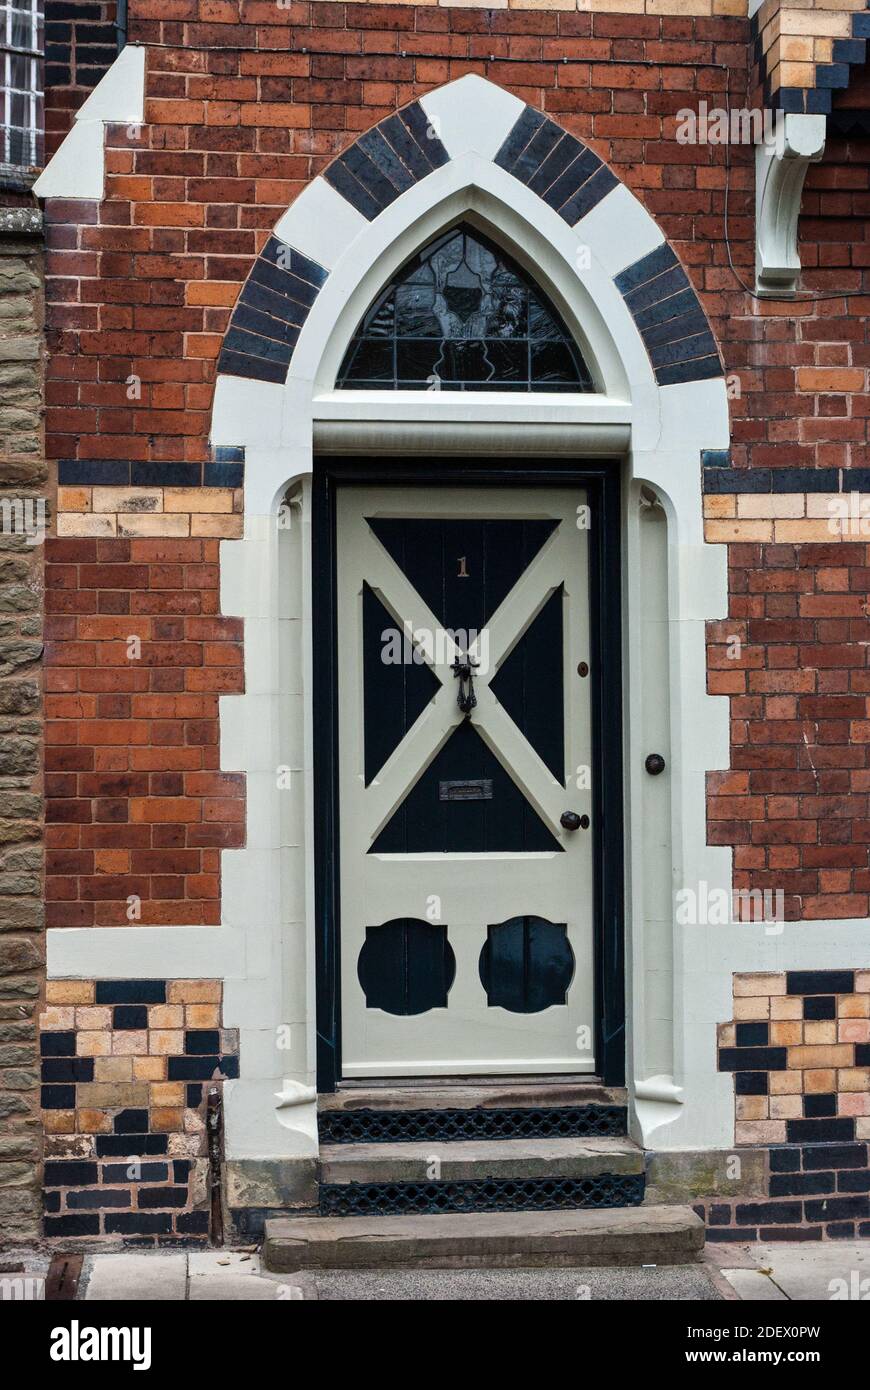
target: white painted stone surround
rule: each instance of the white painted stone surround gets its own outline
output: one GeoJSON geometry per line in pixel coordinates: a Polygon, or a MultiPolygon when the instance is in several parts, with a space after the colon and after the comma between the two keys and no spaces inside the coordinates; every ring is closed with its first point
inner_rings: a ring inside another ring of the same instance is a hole
{"type": "Polygon", "coordinates": [[[343,425],[362,440],[399,427],[422,455],[442,426],[503,442],[506,427],[532,441],[555,429],[576,454],[611,454],[625,481],[624,548],[628,1076],[635,1136],[659,1149],[728,1148],[733,1142],[733,1082],[716,1071],[716,1024],[732,1017],[732,973],[865,965],[870,957],[870,923],[864,920],[786,925],[778,936],[755,926],[681,927],[674,924],[673,891],[687,884],[731,889],[731,850],[706,845],[705,774],[729,766],[728,700],[706,695],[705,621],[727,613],[726,548],[703,544],[700,451],[729,446],[728,407],[723,379],[658,388],[641,338],[611,278],[664,240],[654,221],[625,187],[617,187],[574,229],[491,160],[522,107],[518,100],[478,77],[467,76],[422,99],[452,160],[406,192],[370,224],[318,177],[279,221],[275,234],[332,271],[303,329],[285,387],[222,376],[215,391],[213,444],[246,446],[244,540],[221,543],[222,613],[245,618],[246,694],[221,699],[221,767],[247,772],[247,847],[223,852],[223,924],[219,927],[107,928],[48,932],[48,967],[52,977],[218,976],[225,980],[225,1026],[240,1028],[240,1078],[225,1084],[228,1158],[288,1159],[317,1153],[315,1103],[278,1104],[278,1092],[315,1083],[315,1052],[311,656],[321,616],[311,611],[309,488],[316,432],[343,425]],[[489,232],[541,281],[581,343],[600,389],[598,394],[523,398],[487,394],[334,392],[335,373],[351,335],[375,294],[410,254],[461,215],[489,232]],[[662,651],[650,660],[641,608],[651,577],[641,569],[641,485],[653,489],[667,516],[667,573],[658,576],[668,609],[661,615],[662,651]],[[657,726],[649,712],[666,708],[670,771],[651,803],[643,761],[657,726]],[[650,852],[650,806],[660,806],[670,854],[650,852]],[[278,528],[277,511],[289,490],[296,493],[289,528],[278,528]],[[278,789],[277,768],[292,768],[290,789],[278,789]],[[589,247],[592,265],[578,269],[578,248],[589,247]]]}

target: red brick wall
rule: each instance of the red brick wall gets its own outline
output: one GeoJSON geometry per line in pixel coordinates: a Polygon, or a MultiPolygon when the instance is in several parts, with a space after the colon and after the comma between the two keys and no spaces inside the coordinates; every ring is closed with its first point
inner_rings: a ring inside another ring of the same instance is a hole
{"type": "Polygon", "coordinates": [[[218,696],[242,690],[241,622],[218,615],[218,541],[138,539],[50,541],[47,570],[46,672],[47,918],[49,926],[132,924],[219,924],[220,849],[244,843],[244,777],[219,771],[218,696]],[[128,917],[128,896],[141,898],[141,916],[128,917]],[[141,656],[128,656],[130,636],[141,638],[141,656]]]}
{"type": "MultiPolygon", "coordinates": [[[[338,3],[223,3],[219,0],[133,0],[130,38],[149,45],[146,122],[135,139],[124,126],[108,128],[107,199],[101,206],[48,203],[49,287],[48,454],[54,458],[207,460],[214,365],[232,306],[259,248],[287,205],[335,154],[394,108],[463,73],[478,72],[546,111],[595,148],[656,218],[689,272],[717,334],[731,381],[734,463],[737,468],[860,467],[867,464],[867,301],[841,296],[862,287],[868,262],[867,217],[870,162],[863,147],[831,142],[827,156],[809,175],[801,244],[805,288],[840,297],[800,303],[757,302],[734,277],[724,236],[726,182],[732,259],[743,282],[752,281],[754,152],[747,148],[715,146],[677,143],[675,113],[704,99],[712,106],[746,104],[750,59],[748,22],[742,19],[338,3]],[[129,401],[124,383],[131,374],[142,377],[141,399],[129,401]]],[[[789,916],[864,915],[868,906],[864,745],[849,742],[861,703],[867,647],[843,647],[866,630],[859,602],[866,572],[862,549],[732,546],[732,622],[711,632],[711,691],[732,695],[733,770],[712,780],[710,839],[736,846],[737,886],[786,887],[789,916]],[[742,658],[725,662],[717,649],[736,626],[746,633],[742,658]]],[[[173,667],[178,690],[211,702],[209,716],[154,713],[144,694],[165,695],[162,670],[144,671],[156,684],[130,690],[130,714],[53,712],[76,744],[76,718],[128,725],[129,767],[72,768],[73,775],[135,770],[144,731],[216,718],[215,685],[204,688],[206,640],[184,632],[204,664],[173,667]]],[[[178,911],[202,902],[216,921],[216,894],[190,885],[214,874],[214,844],[195,840],[212,796],[187,787],[164,797],[202,805],[202,821],[149,824],[148,834],[180,837],[150,847],[191,849],[209,860],[188,875],[152,873],[147,884],[155,920],[183,920],[178,911]],[[187,883],[186,899],[165,897],[166,879],[187,883]]],[[[85,896],[101,887],[87,860],[76,860],[77,897],[54,902],[55,921],[117,920],[123,900],[85,896]]],[[[69,618],[51,658],[58,680],[70,677],[57,653],[98,648],[69,618]]],[[[92,822],[56,826],[59,852],[89,853],[92,822]]],[[[204,767],[180,769],[185,779],[216,768],[216,745],[185,734],[183,744],[201,753],[204,767]]],[[[144,798],[130,788],[130,829],[105,825],[102,836],[144,833],[131,814],[144,798]]],[[[102,797],[77,787],[62,798],[92,809],[102,797]]],[[[166,563],[184,569],[186,551],[166,542],[166,563]]],[[[129,585],[129,602],[160,601],[129,585]]],[[[149,777],[180,771],[168,762],[148,769],[149,777]]],[[[150,783],[145,801],[156,808],[162,796],[150,783]]],[[[60,687],[59,699],[87,687],[60,687]]],[[[94,675],[82,658],[81,680],[94,675]]]]}

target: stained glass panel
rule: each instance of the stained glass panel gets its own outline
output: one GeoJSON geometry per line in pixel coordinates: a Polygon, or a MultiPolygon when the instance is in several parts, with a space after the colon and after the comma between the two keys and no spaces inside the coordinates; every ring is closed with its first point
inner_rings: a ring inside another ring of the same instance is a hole
{"type": "Polygon", "coordinates": [[[338,389],[471,390],[573,392],[594,390],[591,376],[578,348],[554,306],[507,255],[477,232],[460,225],[437,239],[410,261],[369,309],[347,351],[336,382],[338,389]]]}

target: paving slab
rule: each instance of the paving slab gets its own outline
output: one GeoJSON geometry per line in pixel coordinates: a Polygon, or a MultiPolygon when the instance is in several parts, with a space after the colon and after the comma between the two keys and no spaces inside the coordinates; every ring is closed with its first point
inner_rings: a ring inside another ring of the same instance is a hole
{"type": "Polygon", "coordinates": [[[748,1243],[728,1248],[707,1246],[708,1255],[721,1266],[721,1273],[741,1299],[775,1299],[775,1294],[763,1291],[765,1283],[779,1290],[781,1299],[797,1301],[838,1301],[870,1300],[870,1239],[857,1241],[748,1243]]]}
{"type": "Polygon", "coordinates": [[[315,1277],[319,1301],[642,1301],[717,1300],[721,1297],[706,1269],[700,1265],[670,1265],[652,1268],[586,1267],[550,1269],[400,1270],[373,1269],[318,1271],[315,1277]]]}
{"type": "Polygon", "coordinates": [[[740,1299],[746,1301],[788,1301],[787,1296],[767,1274],[758,1269],[735,1268],[724,1269],[720,1272],[736,1292],[740,1299]]]}
{"type": "Polygon", "coordinates": [[[155,1252],[146,1254],[95,1254],[91,1259],[85,1296],[86,1301],[184,1301],[187,1295],[187,1255],[183,1253],[166,1253],[155,1252]]]}

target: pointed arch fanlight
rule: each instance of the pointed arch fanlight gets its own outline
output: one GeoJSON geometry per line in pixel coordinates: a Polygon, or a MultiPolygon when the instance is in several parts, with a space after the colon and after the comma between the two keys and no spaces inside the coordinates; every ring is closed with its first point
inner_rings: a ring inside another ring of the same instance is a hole
{"type": "Polygon", "coordinates": [[[336,380],[336,389],[517,391],[522,392],[588,392],[594,389],[591,375],[578,347],[552,303],[507,254],[477,231],[462,223],[441,234],[407,262],[367,311],[347,350],[336,380]]]}

